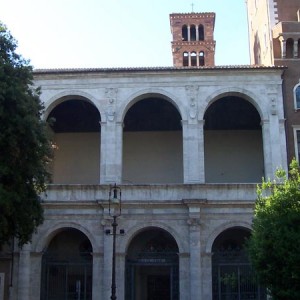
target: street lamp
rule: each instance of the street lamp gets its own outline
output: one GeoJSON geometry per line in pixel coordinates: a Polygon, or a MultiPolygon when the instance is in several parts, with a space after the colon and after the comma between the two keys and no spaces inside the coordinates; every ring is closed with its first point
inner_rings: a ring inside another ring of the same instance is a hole
{"type": "Polygon", "coordinates": [[[113,234],[113,243],[112,264],[112,273],[111,294],[111,300],[115,300],[117,299],[116,294],[116,282],[115,257],[116,255],[115,250],[116,234],[116,230],[118,225],[116,221],[117,217],[121,216],[121,188],[115,184],[112,186],[110,186],[109,195],[109,214],[113,219],[112,225],[113,231],[112,236],[113,234]]]}

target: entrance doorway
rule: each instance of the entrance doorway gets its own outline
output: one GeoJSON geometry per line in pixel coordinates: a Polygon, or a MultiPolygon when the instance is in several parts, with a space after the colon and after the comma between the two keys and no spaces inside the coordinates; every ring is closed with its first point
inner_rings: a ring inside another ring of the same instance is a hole
{"type": "Polygon", "coordinates": [[[176,242],[172,236],[164,230],[156,228],[152,228],[144,231],[136,236],[131,243],[129,247],[126,262],[126,300],[179,300],[179,284],[178,261],[178,247],[176,242]]]}
{"type": "Polygon", "coordinates": [[[70,228],[65,228],[53,238],[43,256],[42,261],[42,272],[41,295],[41,300],[92,300],[92,247],[90,242],[84,234],[78,230],[70,228]]]}

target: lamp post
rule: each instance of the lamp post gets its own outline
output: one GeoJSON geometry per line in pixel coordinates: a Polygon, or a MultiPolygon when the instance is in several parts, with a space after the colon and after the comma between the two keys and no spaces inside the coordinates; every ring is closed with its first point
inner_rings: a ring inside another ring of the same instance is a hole
{"type": "Polygon", "coordinates": [[[109,195],[109,214],[113,219],[112,225],[113,233],[112,232],[113,237],[113,241],[112,262],[112,273],[111,294],[111,300],[115,300],[117,299],[116,294],[116,274],[115,257],[116,255],[115,250],[116,234],[116,230],[118,225],[116,221],[117,217],[121,216],[121,188],[115,184],[112,186],[110,186],[109,195]]]}

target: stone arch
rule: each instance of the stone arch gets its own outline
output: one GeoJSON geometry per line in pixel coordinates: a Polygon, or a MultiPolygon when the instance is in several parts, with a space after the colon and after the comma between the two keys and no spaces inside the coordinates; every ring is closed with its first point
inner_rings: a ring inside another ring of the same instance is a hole
{"type": "Polygon", "coordinates": [[[207,97],[203,103],[202,107],[200,109],[199,116],[202,116],[202,120],[204,117],[205,113],[211,104],[221,98],[228,96],[236,96],[242,98],[250,103],[255,107],[258,112],[260,116],[261,120],[268,119],[268,114],[264,106],[262,106],[254,93],[248,90],[234,87],[230,87],[228,88],[220,89],[216,91],[212,94],[207,97]]]}
{"type": "Polygon", "coordinates": [[[181,235],[172,227],[165,224],[161,222],[156,222],[152,221],[150,222],[144,222],[136,225],[127,231],[126,232],[126,238],[122,239],[122,241],[120,245],[120,251],[124,253],[126,253],[129,246],[132,241],[137,235],[150,228],[155,229],[155,228],[160,229],[161,229],[167,232],[173,237],[177,244],[179,251],[179,253],[183,253],[188,252],[183,242],[181,235]]]}
{"type": "Polygon", "coordinates": [[[126,276],[125,280],[126,294],[129,300],[133,297],[137,299],[170,299],[179,300],[179,258],[178,254],[179,250],[178,245],[174,237],[167,231],[157,226],[151,226],[138,231],[131,240],[126,251],[126,276]]]}
{"type": "Polygon", "coordinates": [[[228,229],[233,228],[241,228],[252,231],[251,223],[250,222],[240,221],[230,221],[220,225],[216,228],[214,230],[209,236],[206,243],[205,252],[207,254],[211,254],[211,250],[214,242],[217,237],[223,232],[228,229]]]}
{"type": "Polygon", "coordinates": [[[95,106],[95,107],[98,111],[101,119],[102,121],[104,118],[103,113],[100,108],[97,104],[97,101],[95,97],[90,94],[89,93],[78,90],[68,90],[61,92],[51,97],[49,100],[45,101],[45,108],[44,119],[47,119],[51,111],[57,106],[63,102],[72,98],[73,99],[77,99],[81,100],[86,101],[95,106]]]}
{"type": "Polygon", "coordinates": [[[119,113],[117,114],[116,121],[119,122],[123,122],[126,115],[126,114],[131,107],[139,101],[150,97],[156,97],[161,98],[171,103],[178,111],[181,116],[182,121],[187,119],[187,117],[185,113],[184,104],[174,95],[164,90],[160,89],[150,88],[151,89],[147,89],[141,90],[131,95],[120,105],[119,109],[119,113]]]}
{"type": "Polygon", "coordinates": [[[52,238],[43,252],[41,267],[41,299],[69,299],[70,297],[80,299],[92,300],[93,254],[93,247],[90,240],[86,234],[74,227],[64,227],[52,232],[52,238]]]}
{"type": "Polygon", "coordinates": [[[182,115],[173,99],[164,93],[159,93],[151,89],[146,93],[140,93],[132,100],[124,104],[122,111],[127,114],[122,116],[123,130],[123,160],[122,179],[124,183],[183,183],[183,153],[182,122],[182,115]],[[144,172],[140,173],[142,167],[144,172]]]}
{"type": "Polygon", "coordinates": [[[100,248],[96,240],[95,236],[90,230],[83,226],[77,223],[73,222],[60,222],[43,231],[40,232],[37,240],[33,245],[32,250],[36,252],[43,252],[48,246],[53,238],[60,232],[67,228],[76,229],[84,234],[89,240],[92,246],[93,252],[95,252],[95,248],[96,249],[100,248]]]}

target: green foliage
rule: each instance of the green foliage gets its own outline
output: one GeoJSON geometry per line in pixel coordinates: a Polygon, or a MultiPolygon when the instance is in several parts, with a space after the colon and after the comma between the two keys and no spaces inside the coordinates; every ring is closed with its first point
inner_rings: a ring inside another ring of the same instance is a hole
{"type": "Polygon", "coordinates": [[[256,191],[258,195],[255,208],[255,213],[253,221],[253,231],[250,239],[248,243],[248,248],[251,261],[258,274],[260,280],[269,290],[274,300],[300,300],[300,176],[297,163],[294,159],[290,166],[288,177],[283,170],[276,171],[276,180],[272,181],[263,181],[256,191]]]}
{"type": "Polygon", "coordinates": [[[43,211],[40,203],[39,194],[45,190],[45,184],[49,177],[47,168],[51,155],[51,145],[48,135],[47,124],[42,120],[43,106],[39,98],[40,91],[32,86],[32,68],[27,61],[15,52],[17,44],[5,26],[0,21],[0,245],[15,237],[19,239],[20,246],[29,241],[32,234],[43,220],[43,211]]]}

